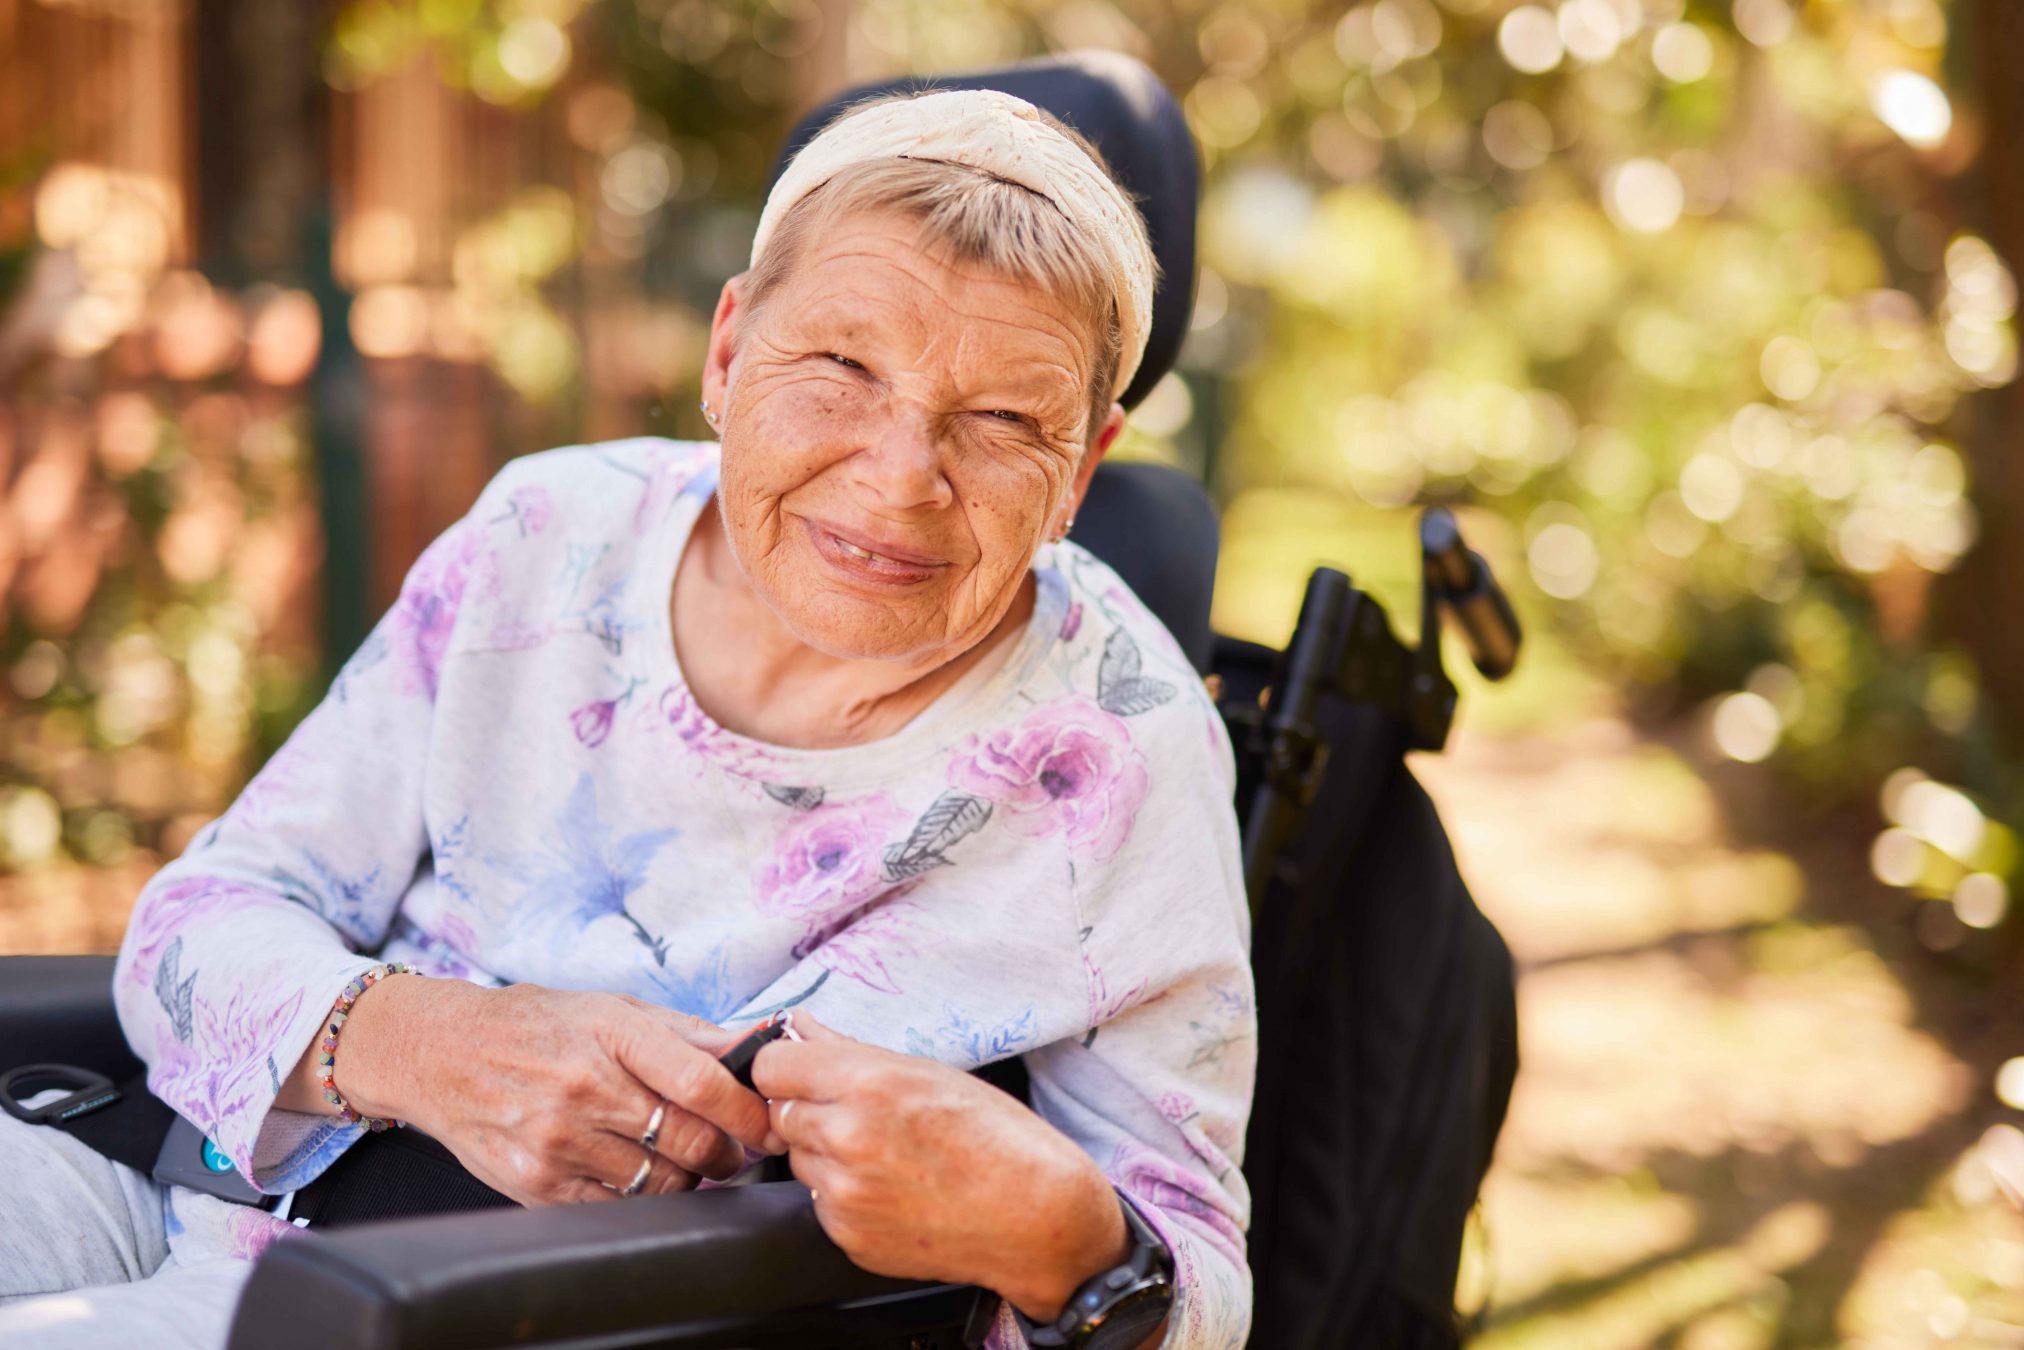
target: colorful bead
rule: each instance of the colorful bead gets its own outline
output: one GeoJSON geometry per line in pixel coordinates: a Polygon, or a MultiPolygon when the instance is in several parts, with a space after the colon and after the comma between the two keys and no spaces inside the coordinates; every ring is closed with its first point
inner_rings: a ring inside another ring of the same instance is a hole
{"type": "Polygon", "coordinates": [[[318,1079],[326,1101],[335,1108],[339,1119],[348,1124],[364,1123],[370,1131],[379,1132],[405,1123],[395,1120],[363,1116],[346,1102],[335,1086],[335,1059],[339,1035],[353,1005],[364,990],[390,975],[416,973],[408,963],[386,963],[372,968],[350,982],[339,996],[326,1022],[326,1034],[320,1046],[318,1079]]]}

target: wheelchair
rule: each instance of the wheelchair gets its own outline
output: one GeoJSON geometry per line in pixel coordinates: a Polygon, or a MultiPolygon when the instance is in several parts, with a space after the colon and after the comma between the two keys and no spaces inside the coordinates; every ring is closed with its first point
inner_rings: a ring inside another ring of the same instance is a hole
{"type": "MultiPolygon", "coordinates": [[[[1165,623],[1215,691],[1238,754],[1238,809],[1252,909],[1260,1030],[1258,1089],[1245,1170],[1253,1193],[1254,1346],[1276,1350],[1460,1345],[1453,1299],[1463,1232],[1503,1117],[1517,1063],[1509,952],[1467,896],[1433,808],[1402,762],[1407,749],[1438,750],[1454,713],[1456,692],[1441,667],[1440,615],[1454,619],[1478,668],[1497,678],[1517,656],[1518,629],[1484,562],[1466,549],[1445,510],[1422,519],[1426,575],[1418,646],[1400,641],[1382,607],[1334,569],[1316,571],[1284,652],[1216,636],[1208,623],[1219,527],[1209,496],[1190,477],[1159,465],[1103,464],[1079,513],[1075,539],[1110,564],[1165,623]]],[[[822,1233],[805,1187],[781,1181],[593,1206],[458,1214],[345,1228],[272,1245],[257,1262],[233,1320],[231,1350],[287,1345],[304,1350],[443,1350],[503,1346],[680,1350],[866,1347],[949,1350],[982,1343],[998,1300],[980,1289],[892,1280],[856,1269],[822,1233]]],[[[1145,362],[1124,400],[1131,407],[1172,367],[1191,314],[1198,160],[1178,107],[1148,69],[1122,56],[1082,53],[934,83],[1005,90],[1051,110],[1098,145],[1145,212],[1162,275],[1145,362]]],[[[0,957],[0,1072],[31,1061],[85,1065],[119,1082],[139,1072],[112,1010],[110,957],[0,957]]],[[[906,84],[852,90],[803,119],[781,163],[844,105],[906,84]]],[[[987,1076],[1017,1094],[1022,1073],[1012,1059],[987,1076]]]]}

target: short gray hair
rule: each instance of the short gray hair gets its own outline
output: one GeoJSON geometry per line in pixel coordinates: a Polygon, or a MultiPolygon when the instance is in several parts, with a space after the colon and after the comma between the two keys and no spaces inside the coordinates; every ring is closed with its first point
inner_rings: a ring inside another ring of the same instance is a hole
{"type": "MultiPolygon", "coordinates": [[[[1029,282],[1067,300],[1076,311],[1089,316],[1097,353],[1090,376],[1088,437],[1092,439],[1107,417],[1124,343],[1109,265],[1100,249],[1046,196],[979,169],[946,161],[894,158],[851,164],[794,204],[781,219],[763,253],[747,274],[744,297],[749,312],[756,312],[792,272],[803,249],[828,226],[850,215],[892,213],[917,221],[927,241],[947,247],[957,261],[978,264],[1007,277],[1029,282]]],[[[1116,179],[1098,151],[1072,129],[1043,113],[1044,117],[1079,146],[1107,174],[1116,179]]],[[[907,95],[898,95],[858,105],[849,111],[907,95]]]]}

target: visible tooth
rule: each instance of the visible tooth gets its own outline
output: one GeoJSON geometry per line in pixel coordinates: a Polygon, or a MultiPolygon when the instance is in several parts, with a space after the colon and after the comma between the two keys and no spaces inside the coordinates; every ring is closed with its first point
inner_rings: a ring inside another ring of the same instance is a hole
{"type": "Polygon", "coordinates": [[[856,546],[838,537],[837,542],[848,554],[863,559],[898,565],[895,560],[856,546]]]}

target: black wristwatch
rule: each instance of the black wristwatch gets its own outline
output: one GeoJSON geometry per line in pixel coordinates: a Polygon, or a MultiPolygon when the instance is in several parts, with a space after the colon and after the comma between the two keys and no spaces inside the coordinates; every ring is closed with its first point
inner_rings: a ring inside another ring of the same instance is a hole
{"type": "Polygon", "coordinates": [[[1038,1327],[1015,1309],[1015,1317],[1029,1345],[1038,1350],[1135,1350],[1167,1317],[1173,1301],[1173,1258],[1168,1248],[1127,1199],[1118,1197],[1133,1247],[1125,1263],[1086,1280],[1070,1298],[1058,1318],[1038,1327]]]}

